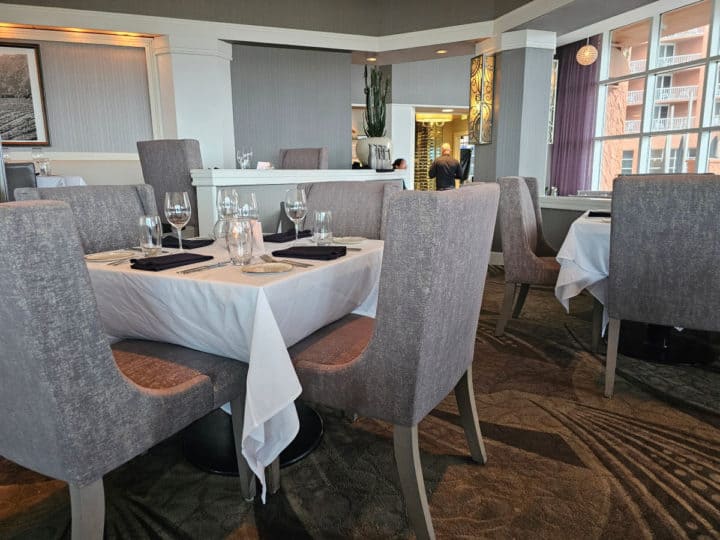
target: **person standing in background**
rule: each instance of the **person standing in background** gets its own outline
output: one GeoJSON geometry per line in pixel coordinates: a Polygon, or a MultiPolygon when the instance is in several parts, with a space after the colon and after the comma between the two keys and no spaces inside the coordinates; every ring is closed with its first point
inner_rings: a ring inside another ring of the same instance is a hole
{"type": "Polygon", "coordinates": [[[451,156],[452,150],[450,144],[444,143],[441,147],[441,155],[431,164],[428,174],[430,178],[436,178],[436,190],[454,189],[456,185],[455,179],[461,179],[463,175],[462,168],[460,162],[451,156]]]}

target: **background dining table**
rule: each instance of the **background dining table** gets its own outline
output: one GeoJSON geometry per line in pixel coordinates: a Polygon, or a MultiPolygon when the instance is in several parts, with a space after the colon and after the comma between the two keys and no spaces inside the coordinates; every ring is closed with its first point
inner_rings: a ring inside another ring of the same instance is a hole
{"type": "MultiPolygon", "coordinates": [[[[133,338],[167,342],[249,363],[242,449],[250,466],[262,483],[265,497],[264,470],[294,438],[298,430],[298,420],[294,402],[302,391],[286,348],[322,327],[352,312],[375,316],[383,245],[381,240],[366,240],[356,246],[362,249],[331,261],[309,261],[313,266],[280,273],[256,274],[243,273],[241,267],[232,265],[186,274],[177,274],[185,267],[156,272],[132,270],[128,261],[118,266],[89,261],[88,266],[102,321],[108,334],[115,338],[133,338]]],[[[210,255],[219,261],[227,259],[227,252],[217,243],[191,252],[210,255]]],[[[266,244],[268,251],[285,248],[287,244],[266,244]]]]}

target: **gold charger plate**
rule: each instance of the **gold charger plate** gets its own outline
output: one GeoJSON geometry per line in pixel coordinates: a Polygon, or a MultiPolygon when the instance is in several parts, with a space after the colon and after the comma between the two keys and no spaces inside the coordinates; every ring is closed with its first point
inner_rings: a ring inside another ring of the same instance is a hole
{"type": "Polygon", "coordinates": [[[268,263],[261,263],[244,266],[241,267],[242,271],[248,273],[274,273],[287,272],[293,269],[292,265],[286,263],[278,262],[272,262],[268,263]]]}
{"type": "Polygon", "coordinates": [[[338,237],[333,237],[333,243],[348,245],[357,244],[363,242],[367,238],[356,236],[347,236],[343,237],[342,236],[338,237]]]}
{"type": "Polygon", "coordinates": [[[107,262],[136,257],[141,257],[141,254],[137,252],[128,250],[116,250],[110,251],[89,254],[85,255],[85,260],[92,262],[107,262]]]}

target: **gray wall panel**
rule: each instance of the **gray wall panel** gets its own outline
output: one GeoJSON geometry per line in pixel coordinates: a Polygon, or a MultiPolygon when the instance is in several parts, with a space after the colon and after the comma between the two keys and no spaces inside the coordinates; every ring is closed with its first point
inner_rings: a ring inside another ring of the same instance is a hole
{"type": "Polygon", "coordinates": [[[398,64],[392,65],[392,103],[432,105],[448,105],[469,106],[469,86],[470,62],[471,56],[460,56],[454,57],[398,64]]]}
{"type": "Polygon", "coordinates": [[[136,152],[136,140],[152,139],[152,133],[145,54],[144,49],[138,48],[39,41],[50,142],[52,151],[81,152],[136,152]]]}
{"type": "Polygon", "coordinates": [[[328,146],[329,152],[329,168],[351,168],[351,129],[350,54],[324,51],[242,45],[234,45],[231,73],[236,146],[253,146],[253,160],[269,161],[277,165],[279,150],[283,148],[312,147],[328,146]]]}
{"type": "Polygon", "coordinates": [[[351,67],[351,102],[354,104],[365,104],[364,84],[364,65],[352,64],[351,67]]]}

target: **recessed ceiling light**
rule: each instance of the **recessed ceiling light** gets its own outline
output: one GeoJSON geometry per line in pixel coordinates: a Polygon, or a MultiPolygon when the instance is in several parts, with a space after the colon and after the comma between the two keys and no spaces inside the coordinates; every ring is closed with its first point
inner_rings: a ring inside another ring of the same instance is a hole
{"type": "Polygon", "coordinates": [[[442,109],[441,112],[446,113],[450,113],[454,111],[454,109],[452,108],[444,108],[446,109],[442,109]]]}
{"type": "Polygon", "coordinates": [[[371,56],[366,58],[366,61],[371,62],[375,62],[377,61],[377,57],[373,57],[371,56]]]}
{"type": "Polygon", "coordinates": [[[438,54],[446,54],[448,51],[445,49],[439,49],[435,51],[437,55],[438,54]]]}

